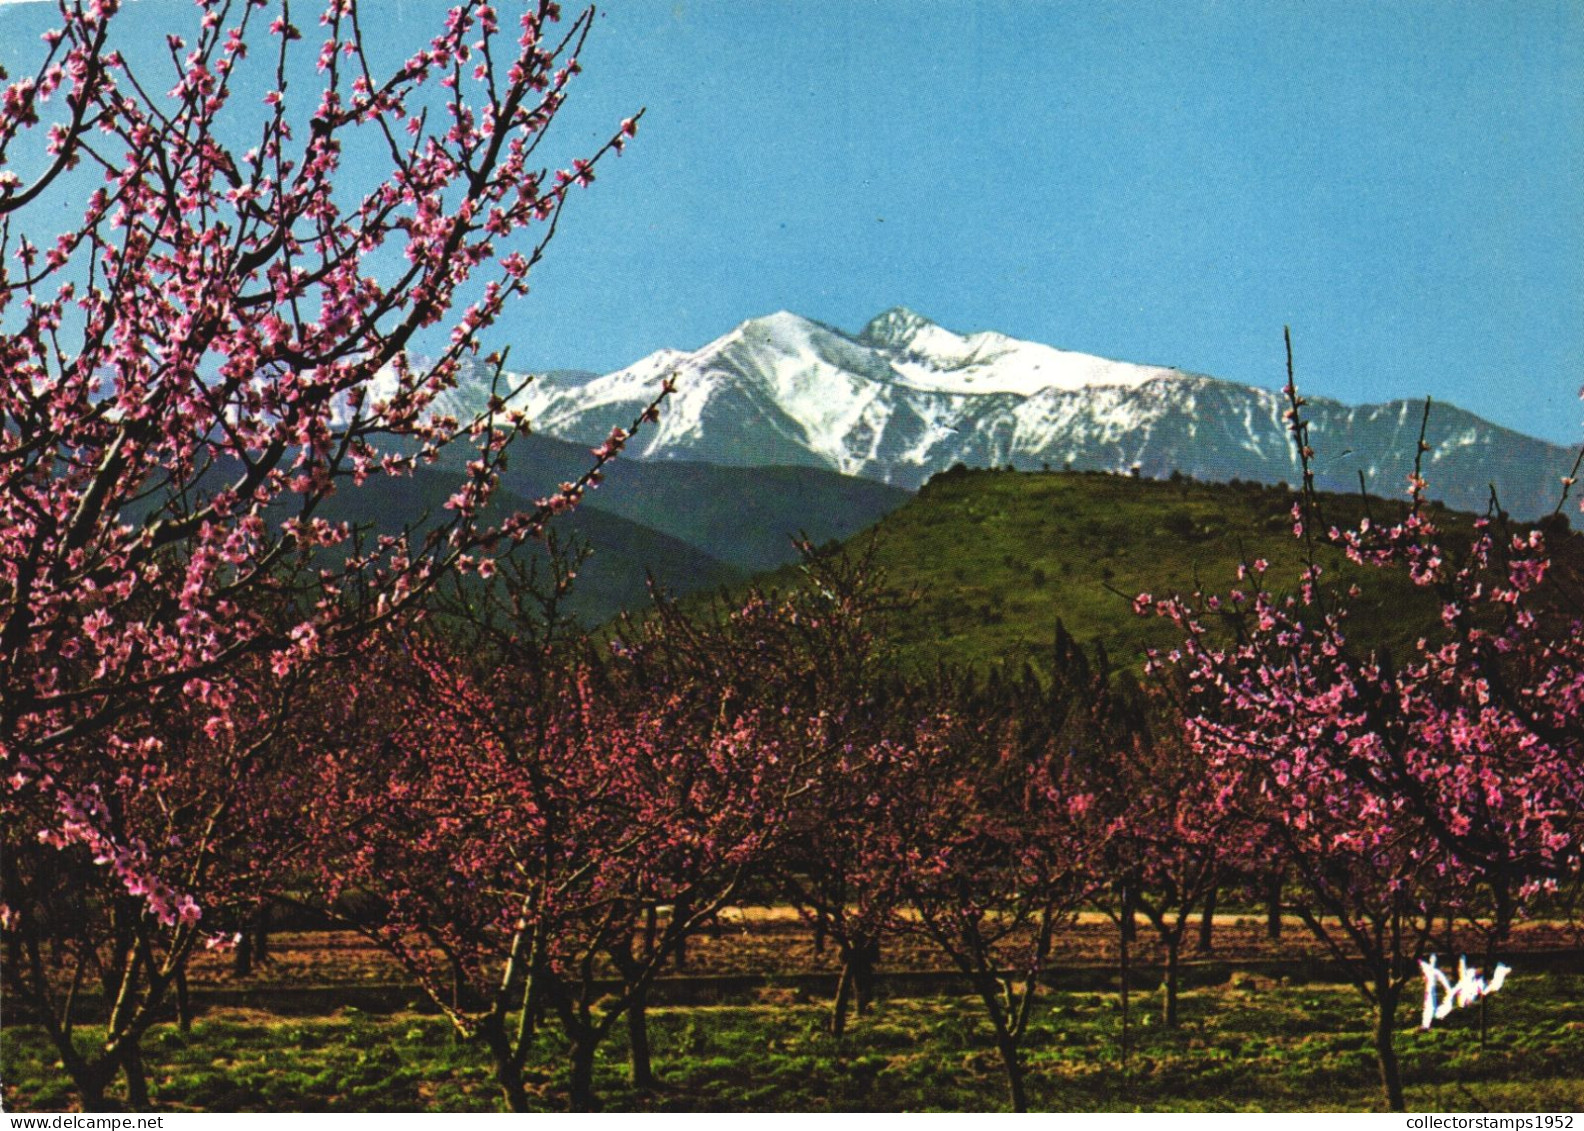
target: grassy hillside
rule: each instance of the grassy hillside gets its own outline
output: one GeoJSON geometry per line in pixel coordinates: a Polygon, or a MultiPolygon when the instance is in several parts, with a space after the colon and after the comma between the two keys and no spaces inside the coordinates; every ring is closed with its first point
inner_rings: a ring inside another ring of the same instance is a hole
{"type": "MultiPolygon", "coordinates": [[[[1256,485],[1158,481],[1094,473],[961,471],[935,477],[912,501],[877,524],[878,560],[897,589],[916,592],[917,604],[896,626],[896,639],[905,662],[932,665],[938,660],[984,665],[1033,657],[1049,644],[1058,617],[1080,641],[1101,640],[1117,663],[1139,665],[1147,647],[1170,648],[1178,638],[1169,622],[1133,614],[1129,601],[1138,592],[1224,592],[1235,584],[1237,563],[1265,557],[1271,564],[1266,583],[1277,591],[1295,588],[1303,547],[1292,535],[1292,491],[1256,485]]],[[[1358,567],[1330,552],[1323,557],[1328,580],[1362,586],[1352,630],[1359,638],[1381,641],[1400,656],[1437,616],[1434,600],[1396,574],[1358,567]]],[[[1365,504],[1359,497],[1326,496],[1326,520],[1342,525],[1358,520],[1365,504]]],[[[1368,503],[1377,522],[1405,511],[1403,505],[1375,499],[1368,503]]],[[[1449,528],[1467,529],[1467,518],[1446,516],[1449,528]]],[[[793,576],[784,571],[774,580],[783,584],[793,576]]]]}

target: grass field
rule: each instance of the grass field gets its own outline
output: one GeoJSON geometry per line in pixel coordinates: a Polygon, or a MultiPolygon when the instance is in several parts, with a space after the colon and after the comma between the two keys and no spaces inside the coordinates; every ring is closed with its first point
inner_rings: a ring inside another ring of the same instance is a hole
{"type": "MultiPolygon", "coordinates": [[[[1129,1056],[1123,1060],[1121,1013],[1116,993],[1052,991],[1043,997],[1026,1044],[1032,1107],[1050,1110],[1382,1110],[1365,1008],[1353,989],[1236,974],[1225,983],[1186,991],[1181,1028],[1167,1032],[1153,1022],[1154,994],[1134,992],[1129,1056]]],[[[608,1108],[657,1111],[996,1110],[1004,1105],[1000,1063],[975,1000],[950,996],[883,1000],[840,1041],[825,1033],[826,1004],[791,989],[771,986],[734,1005],[652,1008],[650,1025],[656,1066],[666,1085],[657,1092],[637,1092],[625,1085],[625,1044],[614,1036],[598,1060],[596,1085],[608,1108]]],[[[156,1109],[237,1111],[500,1110],[482,1048],[457,1041],[444,1019],[408,1009],[380,1015],[345,1007],[325,1016],[287,1017],[257,1009],[216,1008],[198,1017],[190,1034],[164,1027],[144,1043],[156,1109]]],[[[1584,974],[1518,974],[1489,1002],[1488,1037],[1481,1043],[1477,1008],[1458,1013],[1429,1033],[1418,1031],[1415,1003],[1406,1008],[1400,1041],[1411,1111],[1574,1111],[1584,1107],[1584,974]]],[[[7,1111],[63,1110],[72,1097],[39,1031],[12,1024],[3,1031],[3,1076],[7,1111]]],[[[548,1111],[565,1107],[560,1037],[552,1026],[540,1033],[530,1093],[548,1111]]]]}

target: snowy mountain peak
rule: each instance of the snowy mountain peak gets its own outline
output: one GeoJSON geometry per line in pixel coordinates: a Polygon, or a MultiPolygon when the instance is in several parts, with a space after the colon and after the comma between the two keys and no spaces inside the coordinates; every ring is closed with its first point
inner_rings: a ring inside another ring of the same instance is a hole
{"type": "Polygon", "coordinates": [[[939,328],[930,320],[902,305],[887,310],[871,319],[857,337],[858,341],[869,345],[887,348],[904,349],[911,347],[922,331],[939,328]]]}
{"type": "MultiPolygon", "coordinates": [[[[1164,476],[1176,469],[1199,478],[1297,482],[1297,468],[1279,394],[1167,368],[1116,361],[988,331],[959,334],[901,306],[881,313],[856,335],[784,310],[746,321],[700,348],[660,350],[616,372],[587,380],[535,380],[516,399],[540,433],[595,444],[643,410],[668,378],[676,383],[655,424],[642,431],[628,453],[640,458],[693,460],[742,466],[814,465],[914,488],[950,466],[1067,466],[1164,476]]],[[[1545,493],[1573,464],[1568,451],[1510,435],[1449,406],[1440,407],[1427,465],[1435,472],[1437,496],[1462,507],[1483,506],[1493,480],[1513,514],[1543,513],[1545,493]]],[[[1374,489],[1392,491],[1412,467],[1417,417],[1400,405],[1351,408],[1311,397],[1312,426],[1336,456],[1322,470],[1323,488],[1352,490],[1361,471],[1374,489]]],[[[466,381],[444,395],[460,420],[470,395],[480,404],[486,391],[466,381]]]]}
{"type": "Polygon", "coordinates": [[[735,343],[745,343],[757,347],[767,346],[784,351],[798,349],[812,337],[826,331],[819,323],[782,309],[771,314],[748,320],[740,324],[727,336],[704,347],[695,356],[703,357],[735,343]]]}
{"type": "Polygon", "coordinates": [[[788,333],[799,334],[814,326],[812,321],[790,311],[782,309],[766,315],[746,320],[737,327],[738,332],[758,331],[762,333],[788,333]]]}

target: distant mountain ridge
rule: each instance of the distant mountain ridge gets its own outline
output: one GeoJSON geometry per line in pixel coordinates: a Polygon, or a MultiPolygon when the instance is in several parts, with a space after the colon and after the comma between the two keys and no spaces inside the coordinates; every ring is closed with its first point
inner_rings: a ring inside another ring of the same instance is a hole
{"type": "MultiPolygon", "coordinates": [[[[695,351],[663,349],[611,374],[574,379],[536,378],[517,398],[541,433],[592,445],[647,404],[667,375],[677,379],[658,424],[639,436],[630,453],[647,460],[689,460],[740,467],[815,466],[912,489],[956,463],[1036,470],[1045,465],[1166,477],[1175,471],[1210,481],[1296,482],[1299,470],[1283,417],[1285,402],[1279,393],[1173,369],[1115,361],[988,332],[958,334],[900,306],[878,315],[854,335],[784,311],[750,320],[695,351]]],[[[1461,509],[1483,510],[1493,485],[1505,509],[1528,518],[1550,511],[1574,455],[1567,449],[1499,427],[1450,404],[1433,406],[1424,468],[1433,496],[1461,509]]],[[[1373,493],[1400,496],[1413,462],[1423,404],[1405,401],[1355,407],[1311,397],[1308,408],[1321,488],[1356,491],[1361,471],[1373,493]]],[[[480,400],[466,382],[448,394],[460,407],[480,400]]]]}
{"type": "MultiPolygon", "coordinates": [[[[648,461],[620,458],[605,466],[602,485],[588,493],[578,511],[596,510],[642,525],[701,551],[706,557],[750,574],[797,559],[793,539],[805,535],[816,544],[851,537],[908,501],[912,493],[872,480],[843,476],[819,467],[740,468],[690,461],[648,461]]],[[[544,495],[558,481],[576,479],[592,461],[587,447],[532,434],[517,441],[501,486],[522,498],[544,495]]],[[[671,574],[685,580],[685,563],[678,560],[671,574]]],[[[667,580],[671,588],[689,588],[682,580],[667,580]]]]}

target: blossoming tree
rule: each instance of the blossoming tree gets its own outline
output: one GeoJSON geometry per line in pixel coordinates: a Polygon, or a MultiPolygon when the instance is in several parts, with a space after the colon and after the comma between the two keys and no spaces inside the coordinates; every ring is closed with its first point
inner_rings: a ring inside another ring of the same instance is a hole
{"type": "MultiPolygon", "coordinates": [[[[500,400],[464,427],[425,411],[509,300],[520,295],[572,185],[591,178],[589,162],[550,176],[529,164],[572,76],[587,17],[555,39],[553,3],[530,9],[509,52],[489,4],[462,3],[430,44],[388,75],[375,75],[363,46],[356,5],[336,0],[323,12],[315,96],[299,97],[287,60],[303,34],[283,13],[269,22],[265,4],[202,2],[194,42],[169,41],[179,78],[168,96],[153,96],[112,45],[113,1],[66,7],[37,74],[9,86],[0,125],[0,159],[9,159],[54,109],[33,180],[8,172],[0,184],[1,313],[0,452],[0,751],[7,765],[6,805],[68,839],[93,838],[94,751],[120,719],[176,694],[224,719],[226,672],[244,655],[265,654],[279,674],[397,614],[445,571],[470,568],[479,549],[528,538],[582,493],[582,481],[487,528],[478,520],[513,428],[500,400]],[[402,475],[460,436],[478,446],[445,520],[418,538],[388,537],[368,546],[314,514],[328,494],[377,474],[402,475]],[[79,222],[43,244],[25,222],[76,165],[104,171],[79,222]],[[250,149],[233,143],[249,110],[234,103],[251,44],[272,80],[250,149]],[[373,140],[386,150],[385,171],[365,186],[342,163],[343,148],[373,140]],[[415,367],[407,351],[418,332],[450,316],[454,327],[433,363],[415,367]],[[392,278],[376,278],[366,262],[384,244],[398,246],[406,265],[392,278]],[[288,599],[299,615],[283,624],[259,615],[260,594],[288,599]],[[455,312],[470,281],[479,295],[455,312]]],[[[631,123],[600,152],[617,150],[631,123]]]]}
{"type": "Polygon", "coordinates": [[[1462,538],[1440,528],[1423,505],[1424,481],[1416,465],[1407,516],[1387,527],[1365,519],[1350,531],[1328,526],[1309,469],[1313,454],[1289,364],[1289,420],[1304,471],[1303,493],[1294,508],[1295,532],[1311,550],[1294,593],[1282,596],[1267,586],[1263,561],[1245,570],[1246,586],[1222,601],[1140,598],[1137,607],[1173,617],[1186,639],[1175,658],[1188,686],[1187,737],[1219,775],[1221,803],[1239,806],[1274,829],[1311,901],[1303,910],[1312,929],[1347,965],[1376,1010],[1376,1045],[1386,1099],[1395,1110],[1405,1101],[1392,1038],[1403,985],[1428,944],[1435,915],[1476,914],[1494,938],[1502,937],[1526,897],[1579,876],[1584,852],[1584,634],[1571,579],[1560,585],[1543,584],[1553,565],[1541,530],[1511,530],[1497,508],[1462,538]],[[1398,664],[1349,640],[1346,610],[1358,593],[1327,588],[1313,548],[1323,542],[1339,546],[1357,563],[1400,571],[1439,598],[1440,622],[1428,627],[1411,656],[1398,664]],[[1236,629],[1231,643],[1220,643],[1204,614],[1213,601],[1236,629]]]}
{"type": "MultiPolygon", "coordinates": [[[[366,15],[353,0],[326,0],[315,23],[299,27],[290,6],[270,0],[197,0],[189,33],[167,37],[168,74],[132,66],[118,39],[117,0],[63,3],[36,70],[9,83],[0,102],[0,763],[5,835],[94,860],[168,932],[176,960],[196,940],[204,909],[165,853],[127,829],[150,784],[185,769],[203,777],[219,745],[173,744],[157,723],[178,714],[212,744],[269,714],[240,710],[239,672],[291,679],[406,613],[445,575],[480,567],[572,505],[628,436],[620,428],[593,456],[589,472],[519,513],[483,518],[517,421],[500,386],[476,419],[455,421],[431,410],[509,302],[522,296],[571,193],[637,129],[624,122],[601,148],[558,171],[540,167],[542,142],[566,95],[592,13],[563,24],[552,0],[528,3],[512,27],[484,0],[460,0],[430,40],[382,71],[363,33],[366,15]],[[453,443],[472,447],[444,514],[423,528],[372,538],[318,513],[332,492],[415,471],[453,443]]],[[[7,873],[3,919],[8,947],[24,938],[42,897],[28,885],[49,868],[7,873]]],[[[112,1031],[102,1052],[112,1065],[148,1019],[112,1031]]]]}

